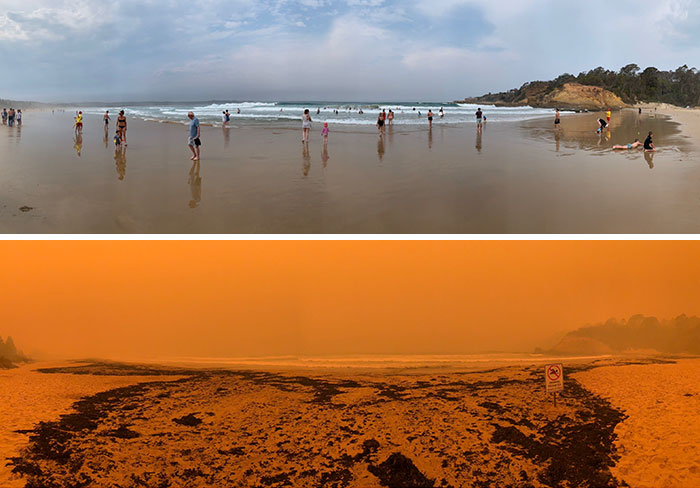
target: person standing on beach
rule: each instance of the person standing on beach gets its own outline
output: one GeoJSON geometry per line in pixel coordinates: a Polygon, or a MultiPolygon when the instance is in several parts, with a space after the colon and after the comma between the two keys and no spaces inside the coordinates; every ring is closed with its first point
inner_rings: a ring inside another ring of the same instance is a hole
{"type": "Polygon", "coordinates": [[[328,142],[329,132],[328,122],[324,122],[324,126],[321,133],[323,138],[323,142],[324,146],[326,146],[328,142]]]}
{"type": "Polygon", "coordinates": [[[15,110],[12,108],[10,108],[8,114],[8,123],[9,127],[13,127],[14,126],[15,116],[15,110]]]}
{"type": "Polygon", "coordinates": [[[482,108],[478,108],[477,112],[475,113],[477,125],[477,129],[480,130],[481,130],[482,126],[482,123],[483,113],[481,109],[482,108]]]}
{"type": "Polygon", "coordinates": [[[380,137],[383,135],[384,130],[385,118],[385,114],[384,112],[380,112],[378,116],[377,122],[376,124],[378,129],[378,133],[380,137]]]}
{"type": "Polygon", "coordinates": [[[109,130],[108,129],[109,124],[110,120],[109,111],[107,110],[104,115],[103,117],[105,126],[105,131],[109,130]]]}
{"type": "Polygon", "coordinates": [[[222,127],[225,128],[226,128],[228,122],[227,118],[226,111],[223,111],[222,114],[222,127]]]}
{"type": "Polygon", "coordinates": [[[120,134],[123,145],[125,146],[129,145],[126,142],[127,120],[124,114],[124,110],[120,110],[117,122],[117,127],[120,134]]]}
{"type": "Polygon", "coordinates": [[[560,113],[558,108],[557,107],[555,114],[555,119],[554,121],[555,129],[559,129],[561,121],[560,120],[560,113]]]}
{"type": "Polygon", "coordinates": [[[7,111],[4,107],[3,109],[2,112],[2,121],[3,125],[5,125],[7,124],[7,120],[8,116],[7,111]]]}
{"type": "Polygon", "coordinates": [[[79,111],[75,118],[75,126],[74,124],[76,136],[78,134],[82,134],[83,126],[83,118],[82,111],[79,111]]]}
{"type": "Polygon", "coordinates": [[[19,128],[22,124],[22,113],[21,109],[18,109],[17,112],[16,119],[17,125],[19,128]]]}
{"type": "Polygon", "coordinates": [[[309,138],[310,132],[312,125],[312,119],[310,115],[310,110],[306,108],[302,117],[302,143],[309,143],[309,138]]]}
{"type": "Polygon", "coordinates": [[[393,126],[393,121],[395,116],[394,112],[390,109],[388,115],[388,125],[393,126]]]}
{"type": "Polygon", "coordinates": [[[189,128],[188,146],[193,154],[191,160],[196,161],[200,160],[200,148],[201,144],[200,137],[200,124],[199,120],[195,117],[194,113],[190,111],[188,114],[188,118],[190,119],[189,128]]]}
{"type": "Polygon", "coordinates": [[[609,124],[611,119],[611,110],[612,109],[608,108],[606,114],[607,123],[609,124]]]}
{"type": "Polygon", "coordinates": [[[444,109],[441,107],[439,110],[439,114],[441,119],[443,119],[445,115],[444,109]]]}
{"type": "Polygon", "coordinates": [[[433,115],[434,115],[431,109],[429,109],[428,112],[427,116],[429,124],[429,128],[432,129],[433,115]]]}

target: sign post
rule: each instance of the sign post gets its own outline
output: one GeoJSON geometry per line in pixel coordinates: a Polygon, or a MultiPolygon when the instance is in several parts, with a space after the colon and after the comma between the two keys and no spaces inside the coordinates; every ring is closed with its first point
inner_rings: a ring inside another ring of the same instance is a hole
{"type": "Polygon", "coordinates": [[[545,377],[546,393],[552,393],[553,395],[554,406],[556,406],[556,393],[564,390],[564,383],[563,364],[561,363],[546,365],[545,368],[545,377]]]}

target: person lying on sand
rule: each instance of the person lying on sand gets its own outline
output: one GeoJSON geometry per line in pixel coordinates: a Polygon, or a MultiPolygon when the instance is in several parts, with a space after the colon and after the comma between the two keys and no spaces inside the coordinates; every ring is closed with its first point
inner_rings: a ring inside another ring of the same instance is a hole
{"type": "Polygon", "coordinates": [[[638,140],[640,139],[635,139],[633,143],[629,143],[625,145],[617,145],[613,146],[612,150],[626,150],[635,149],[644,145],[638,140]]]}
{"type": "Polygon", "coordinates": [[[644,151],[647,152],[656,152],[657,150],[655,146],[652,141],[653,133],[650,131],[644,143],[644,151]]]}

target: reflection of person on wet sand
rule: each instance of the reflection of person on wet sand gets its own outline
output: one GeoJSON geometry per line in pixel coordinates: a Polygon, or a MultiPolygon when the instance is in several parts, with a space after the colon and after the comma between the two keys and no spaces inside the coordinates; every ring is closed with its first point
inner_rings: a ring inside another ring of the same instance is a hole
{"type": "Polygon", "coordinates": [[[644,155],[646,161],[649,167],[649,169],[653,169],[654,165],[653,161],[655,154],[656,153],[652,151],[650,152],[645,152],[644,155]]]}
{"type": "Polygon", "coordinates": [[[559,128],[555,128],[554,134],[555,140],[555,151],[558,152],[560,151],[560,131],[557,129],[559,128]]]}
{"type": "Polygon", "coordinates": [[[80,157],[81,155],[83,140],[82,133],[77,133],[74,138],[73,140],[74,144],[74,148],[76,151],[78,156],[80,157]]]}
{"type": "Polygon", "coordinates": [[[429,149],[432,149],[433,141],[433,136],[432,125],[429,129],[428,139],[428,143],[429,149]]]}
{"type": "Polygon", "coordinates": [[[189,203],[189,208],[196,208],[201,200],[202,183],[202,179],[200,176],[200,160],[194,160],[193,165],[189,173],[188,183],[190,186],[191,194],[192,198],[189,203]]]}
{"type": "Polygon", "coordinates": [[[475,147],[479,153],[481,153],[482,147],[482,131],[480,130],[478,130],[476,136],[476,142],[475,147]]]}
{"type": "Polygon", "coordinates": [[[322,164],[323,168],[327,168],[327,163],[329,159],[328,149],[327,144],[324,144],[323,146],[321,158],[322,160],[322,164]]]}
{"type": "Polygon", "coordinates": [[[307,144],[303,144],[302,148],[303,148],[302,152],[303,162],[303,174],[305,177],[308,176],[311,166],[311,158],[310,154],[309,145],[307,144]]]}
{"type": "Polygon", "coordinates": [[[109,140],[109,136],[108,131],[109,129],[108,125],[105,125],[104,132],[104,136],[103,141],[106,149],[107,147],[108,149],[109,140]]]}
{"type": "Polygon", "coordinates": [[[384,159],[383,158],[385,151],[384,141],[383,138],[379,138],[378,143],[377,150],[378,154],[378,158],[380,162],[384,159]]]}
{"type": "Polygon", "coordinates": [[[116,166],[116,170],[118,175],[119,180],[124,180],[126,172],[126,148],[121,145],[117,145],[115,149],[114,157],[116,166]]]}
{"type": "Polygon", "coordinates": [[[635,139],[633,143],[629,143],[625,145],[614,145],[612,149],[615,150],[628,150],[635,149],[643,145],[639,140],[640,139],[635,139]]]}

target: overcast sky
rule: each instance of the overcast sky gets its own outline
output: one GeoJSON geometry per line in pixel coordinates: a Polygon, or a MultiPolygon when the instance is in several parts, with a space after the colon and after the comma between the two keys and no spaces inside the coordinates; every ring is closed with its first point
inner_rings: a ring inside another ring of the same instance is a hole
{"type": "Polygon", "coordinates": [[[696,64],[700,50],[700,2],[688,0],[617,0],[611,3],[558,0],[47,0],[1,0],[0,5],[0,98],[52,101],[120,100],[195,100],[218,99],[253,100],[448,100],[511,88],[533,79],[549,79],[563,72],[575,73],[598,66],[615,69],[632,62],[667,69],[696,64]]]}

